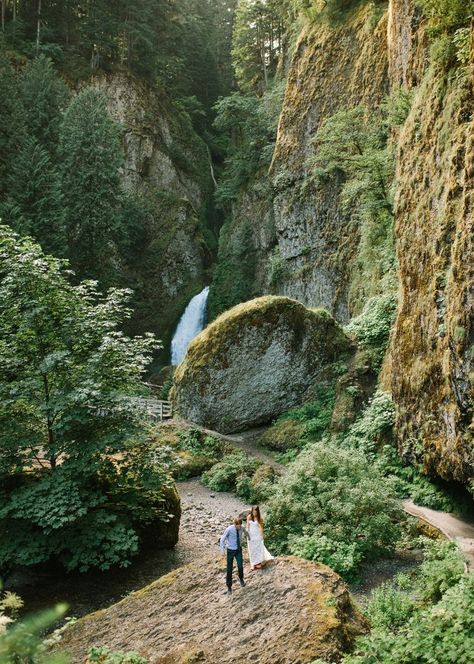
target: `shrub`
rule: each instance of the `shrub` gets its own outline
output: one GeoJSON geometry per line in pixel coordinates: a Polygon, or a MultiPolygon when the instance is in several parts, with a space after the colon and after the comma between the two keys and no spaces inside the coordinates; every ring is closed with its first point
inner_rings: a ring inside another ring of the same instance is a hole
{"type": "Polygon", "coordinates": [[[345,328],[346,333],[356,338],[358,343],[361,348],[369,350],[373,364],[375,369],[379,369],[382,365],[389,339],[390,332],[395,316],[396,307],[397,303],[394,295],[390,294],[371,298],[366,304],[361,314],[352,320],[345,328]]]}
{"type": "Polygon", "coordinates": [[[211,489],[215,491],[226,491],[233,492],[248,502],[261,502],[267,499],[273,489],[273,485],[277,478],[277,475],[273,468],[241,451],[234,451],[202,475],[202,482],[211,489]]]}
{"type": "Polygon", "coordinates": [[[438,601],[448,589],[456,585],[463,576],[465,567],[464,559],[455,542],[448,540],[430,540],[422,537],[421,541],[424,548],[424,560],[419,570],[420,579],[418,585],[421,598],[424,602],[429,602],[438,601]]]}
{"type": "Polygon", "coordinates": [[[369,461],[360,451],[343,449],[326,441],[314,445],[302,452],[280,481],[268,504],[267,531],[274,548],[278,553],[297,552],[312,556],[317,551],[322,554],[321,562],[333,562],[337,556],[342,556],[347,561],[349,555],[353,556],[353,564],[344,563],[346,577],[355,571],[361,560],[374,558],[393,548],[399,536],[398,521],[402,519],[402,514],[395,495],[394,483],[389,479],[383,477],[376,466],[369,461]],[[356,545],[352,552],[350,544],[356,545]]]}
{"type": "Polygon", "coordinates": [[[340,444],[346,448],[362,450],[368,456],[373,457],[382,447],[381,443],[385,443],[391,439],[393,434],[393,427],[395,420],[395,410],[393,402],[390,395],[379,390],[374,396],[362,414],[350,428],[347,433],[340,437],[340,444]]]}
{"type": "Polygon", "coordinates": [[[109,648],[105,647],[93,647],[88,652],[86,664],[148,664],[148,660],[137,653],[132,651],[129,652],[113,651],[109,648]]]}
{"type": "Polygon", "coordinates": [[[373,629],[389,629],[393,631],[404,625],[413,613],[415,606],[413,599],[407,593],[396,589],[390,583],[383,583],[372,591],[371,598],[366,610],[366,614],[373,629]]]}

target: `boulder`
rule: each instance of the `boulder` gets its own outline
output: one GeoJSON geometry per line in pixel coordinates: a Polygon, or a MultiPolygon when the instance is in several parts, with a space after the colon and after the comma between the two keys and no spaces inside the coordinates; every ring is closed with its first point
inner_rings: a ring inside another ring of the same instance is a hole
{"type": "Polygon", "coordinates": [[[182,417],[198,424],[226,433],[244,430],[267,423],[282,413],[302,403],[309,387],[323,377],[326,370],[335,360],[345,358],[351,351],[351,342],[330,314],[324,310],[310,310],[297,301],[284,297],[266,296],[238,305],[222,315],[193,340],[183,361],[175,372],[172,396],[175,408],[182,417]]]}
{"type": "Polygon", "coordinates": [[[210,558],[179,568],[143,589],[132,594],[117,604],[81,619],[65,630],[60,646],[72,655],[72,662],[84,662],[89,649],[94,646],[106,646],[115,651],[135,651],[154,664],[200,662],[204,664],[233,664],[237,662],[258,662],[262,664],[307,664],[316,658],[334,662],[353,645],[355,637],[366,631],[366,623],[353,602],[346,586],[339,576],[326,566],[293,557],[277,559],[258,572],[248,576],[246,588],[236,587],[231,598],[225,595],[225,559],[210,558]]]}

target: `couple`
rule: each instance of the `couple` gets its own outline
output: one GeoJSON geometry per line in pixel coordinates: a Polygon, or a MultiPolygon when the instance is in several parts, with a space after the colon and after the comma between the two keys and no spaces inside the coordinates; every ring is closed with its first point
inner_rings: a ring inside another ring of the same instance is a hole
{"type": "Polygon", "coordinates": [[[234,519],[234,523],[225,530],[220,540],[220,548],[223,556],[227,547],[227,571],[226,575],[227,593],[230,595],[232,591],[232,578],[234,559],[236,559],[240,585],[245,586],[243,566],[242,543],[242,536],[246,536],[248,540],[248,546],[251,570],[260,569],[265,562],[274,559],[264,545],[263,534],[263,521],[261,517],[259,506],[253,506],[247,518],[247,528],[242,527],[242,519],[238,518],[234,519]]]}

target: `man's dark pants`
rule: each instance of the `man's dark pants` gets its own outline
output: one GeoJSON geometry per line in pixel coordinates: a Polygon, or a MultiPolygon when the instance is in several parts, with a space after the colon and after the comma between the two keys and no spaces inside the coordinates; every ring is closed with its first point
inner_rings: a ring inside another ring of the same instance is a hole
{"type": "Polygon", "coordinates": [[[243,563],[243,559],[242,548],[235,550],[227,548],[227,574],[226,581],[228,589],[230,590],[232,586],[232,581],[233,563],[235,558],[237,563],[238,575],[241,582],[243,582],[244,578],[243,563]]]}

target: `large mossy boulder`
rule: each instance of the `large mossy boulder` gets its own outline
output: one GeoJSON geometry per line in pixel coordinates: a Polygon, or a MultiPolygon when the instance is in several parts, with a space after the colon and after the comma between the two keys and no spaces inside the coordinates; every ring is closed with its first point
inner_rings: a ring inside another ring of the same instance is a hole
{"type": "Polygon", "coordinates": [[[345,359],[351,350],[351,342],[330,314],[324,310],[310,310],[298,302],[285,297],[266,296],[238,305],[222,315],[193,340],[182,363],[176,370],[172,395],[177,412],[187,420],[226,433],[243,430],[267,423],[282,413],[302,403],[308,388],[324,378],[329,366],[339,359],[345,359]]]}
{"type": "Polygon", "coordinates": [[[176,570],[107,609],[82,618],[65,631],[59,647],[70,654],[73,663],[84,662],[89,649],[94,646],[106,646],[115,651],[135,651],[153,664],[233,664],[237,662],[258,662],[262,664],[285,664],[308,663],[317,658],[332,662],[339,661],[341,654],[352,647],[355,637],[367,630],[365,621],[353,602],[346,586],[339,576],[326,566],[291,557],[277,559],[259,572],[249,576],[246,588],[236,587],[230,600],[225,594],[225,559],[206,558],[176,570]]]}

